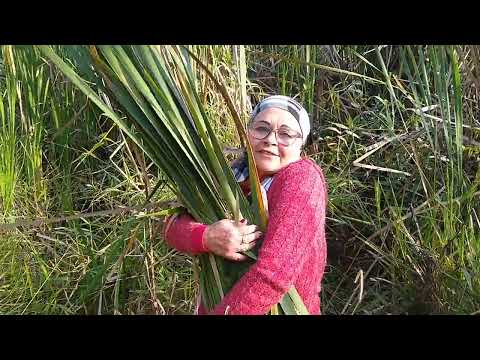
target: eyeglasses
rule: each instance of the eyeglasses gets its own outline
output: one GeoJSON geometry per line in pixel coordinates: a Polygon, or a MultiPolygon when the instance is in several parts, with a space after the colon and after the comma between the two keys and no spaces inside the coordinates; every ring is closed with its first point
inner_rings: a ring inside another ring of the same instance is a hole
{"type": "Polygon", "coordinates": [[[258,140],[262,140],[268,137],[272,131],[275,133],[278,143],[285,146],[289,146],[293,144],[297,138],[302,138],[302,135],[295,131],[294,130],[281,128],[274,131],[270,127],[262,125],[256,125],[258,126],[249,127],[251,134],[254,138],[258,140]]]}

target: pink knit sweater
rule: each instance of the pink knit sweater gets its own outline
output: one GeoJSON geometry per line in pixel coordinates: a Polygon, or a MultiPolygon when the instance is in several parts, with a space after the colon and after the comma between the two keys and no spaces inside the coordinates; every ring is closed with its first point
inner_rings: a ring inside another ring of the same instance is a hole
{"type": "MultiPolygon", "coordinates": [[[[250,315],[264,315],[277,303],[293,284],[302,298],[310,314],[320,314],[320,301],[319,294],[326,261],[325,218],[327,199],[326,185],[323,174],[319,166],[309,159],[302,159],[288,165],[277,173],[268,192],[269,223],[259,252],[258,259],[225,296],[211,313],[215,314],[250,315]]],[[[202,237],[206,226],[195,222],[189,215],[184,215],[167,222],[165,230],[165,240],[173,247],[180,251],[195,254],[209,251],[203,246],[202,237]]],[[[199,313],[205,311],[201,308],[199,313]]]]}

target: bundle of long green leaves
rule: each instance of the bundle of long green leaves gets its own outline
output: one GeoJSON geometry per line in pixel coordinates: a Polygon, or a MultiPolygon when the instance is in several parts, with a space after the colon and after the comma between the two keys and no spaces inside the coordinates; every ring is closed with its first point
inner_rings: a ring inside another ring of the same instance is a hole
{"type": "MultiPolygon", "coordinates": [[[[253,169],[251,179],[253,201],[251,206],[242,192],[227,162],[196,90],[196,80],[191,66],[192,56],[186,48],[175,46],[100,46],[78,47],[77,67],[65,63],[50,46],[39,46],[42,53],[49,59],[141,148],[164,173],[175,190],[179,201],[198,222],[210,224],[225,218],[236,219],[244,218],[265,228],[266,223],[253,156],[244,130],[238,118],[236,123],[239,133],[249,150],[249,166],[253,169]],[[126,116],[120,116],[111,106],[113,99],[121,108],[126,116]],[[96,80],[88,84],[81,76],[96,80]]],[[[233,262],[211,254],[199,256],[200,268],[200,286],[204,303],[208,310],[212,309],[254,262],[254,253],[247,253],[251,258],[244,262],[233,262]]],[[[284,314],[303,314],[308,313],[296,290],[292,288],[279,304],[284,314]]],[[[273,313],[278,313],[278,308],[274,307],[273,313]]]]}

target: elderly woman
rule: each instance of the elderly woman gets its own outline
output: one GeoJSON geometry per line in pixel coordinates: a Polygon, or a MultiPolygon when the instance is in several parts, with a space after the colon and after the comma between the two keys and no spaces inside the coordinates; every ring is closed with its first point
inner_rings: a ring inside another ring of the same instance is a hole
{"type": "MultiPolygon", "coordinates": [[[[234,261],[245,261],[246,257],[242,252],[252,249],[258,240],[263,237],[257,260],[225,296],[211,313],[241,315],[266,314],[272,306],[278,303],[291,286],[295,286],[310,314],[320,314],[320,299],[319,294],[326,261],[325,220],[327,197],[326,185],[322,171],[315,162],[301,156],[301,149],[310,131],[310,124],[307,112],[297,101],[285,96],[271,96],[260,102],[254,109],[248,131],[262,188],[268,203],[269,222],[265,234],[260,233],[255,225],[250,225],[243,222],[237,225],[233,221],[225,219],[210,225],[198,223],[187,214],[170,217],[165,221],[164,236],[170,245],[180,251],[195,254],[210,252],[234,261]]],[[[244,159],[233,164],[233,171],[245,195],[250,194],[247,163],[244,159]]],[[[198,314],[205,314],[205,308],[199,303],[198,314]]]]}

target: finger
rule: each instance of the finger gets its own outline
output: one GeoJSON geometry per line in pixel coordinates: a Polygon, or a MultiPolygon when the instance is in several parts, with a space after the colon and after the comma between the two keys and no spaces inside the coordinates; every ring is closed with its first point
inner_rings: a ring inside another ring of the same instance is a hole
{"type": "Polygon", "coordinates": [[[240,228],[240,233],[243,234],[249,234],[253,233],[258,230],[258,226],[256,225],[246,225],[240,228]]]}
{"type": "Polygon", "coordinates": [[[252,242],[244,244],[242,244],[238,247],[238,251],[241,252],[245,252],[250,250],[254,248],[256,244],[256,242],[252,241],[252,242]]]}
{"type": "Polygon", "coordinates": [[[264,233],[260,231],[256,231],[253,235],[254,235],[254,239],[256,240],[264,236],[264,233]]]}
{"type": "Polygon", "coordinates": [[[232,253],[231,255],[227,256],[226,257],[231,260],[236,261],[243,261],[247,259],[247,256],[243,255],[239,253],[232,253]]]}
{"type": "Polygon", "coordinates": [[[242,243],[245,244],[251,243],[252,242],[259,238],[263,235],[263,233],[259,231],[256,231],[256,232],[249,234],[245,235],[244,234],[242,239],[243,239],[242,243]]]}

